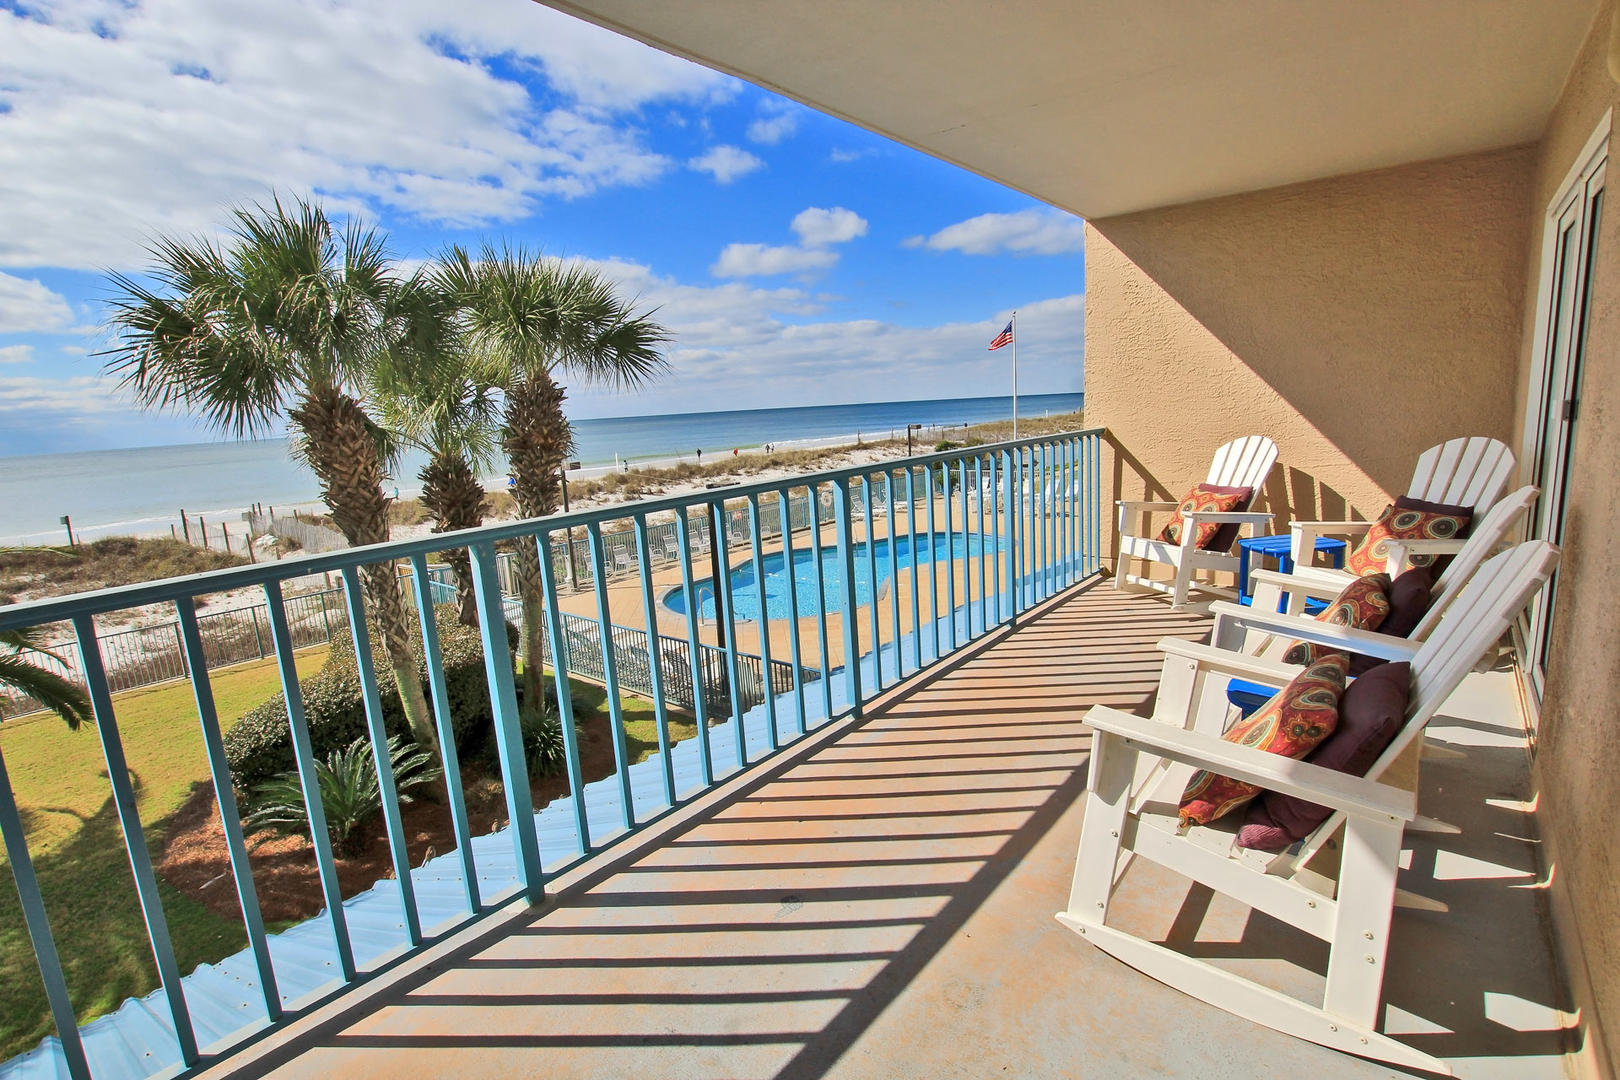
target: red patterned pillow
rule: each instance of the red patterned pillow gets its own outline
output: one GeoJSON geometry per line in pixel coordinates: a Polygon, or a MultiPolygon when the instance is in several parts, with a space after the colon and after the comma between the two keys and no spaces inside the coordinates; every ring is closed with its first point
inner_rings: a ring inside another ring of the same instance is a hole
{"type": "MultiPolygon", "coordinates": [[[[1346,567],[1352,574],[1363,575],[1385,571],[1388,559],[1388,542],[1391,538],[1433,540],[1447,540],[1466,537],[1474,514],[1472,508],[1425,502],[1404,496],[1397,499],[1395,504],[1386,508],[1348,557],[1346,567]]],[[[1413,567],[1435,563],[1435,555],[1415,555],[1408,560],[1413,567]]]]}
{"type": "MultiPolygon", "coordinates": [[[[1319,621],[1357,629],[1376,630],[1383,624],[1391,609],[1389,594],[1391,579],[1387,573],[1376,573],[1363,576],[1350,583],[1340,594],[1314,617],[1319,621]]],[[[1296,641],[1282,656],[1285,663],[1308,665],[1332,651],[1331,647],[1296,641]]]]}
{"type": "MultiPolygon", "coordinates": [[[[1302,758],[1330,735],[1338,724],[1338,703],[1344,691],[1349,660],[1346,654],[1334,651],[1306,668],[1253,715],[1239,720],[1222,735],[1226,741],[1293,758],[1302,758]]],[[[1206,824],[1247,803],[1263,789],[1256,785],[1201,770],[1193,775],[1180,801],[1178,814],[1182,825],[1206,824]]]]}
{"type": "MultiPolygon", "coordinates": [[[[1232,487],[1202,483],[1195,486],[1180,503],[1169,522],[1158,535],[1157,540],[1178,545],[1183,541],[1184,515],[1193,511],[1230,512],[1246,509],[1253,496],[1253,489],[1249,487],[1232,487]]],[[[1237,525],[1230,523],[1199,522],[1195,546],[1203,550],[1229,550],[1236,539],[1237,525]]]]}

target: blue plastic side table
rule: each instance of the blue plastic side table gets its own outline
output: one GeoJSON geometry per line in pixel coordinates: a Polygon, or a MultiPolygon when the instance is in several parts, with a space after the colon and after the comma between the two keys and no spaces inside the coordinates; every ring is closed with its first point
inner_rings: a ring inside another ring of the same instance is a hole
{"type": "MultiPolygon", "coordinates": [[[[1273,535],[1239,539],[1239,602],[1247,606],[1253,601],[1249,586],[1250,560],[1255,555],[1277,559],[1281,573],[1292,573],[1294,564],[1291,554],[1291,535],[1273,535]]],[[[1343,568],[1348,543],[1341,539],[1317,537],[1314,549],[1329,553],[1334,568],[1343,568]]],[[[1307,611],[1318,610],[1323,606],[1318,601],[1307,604],[1307,611]]],[[[1287,598],[1285,593],[1278,611],[1286,611],[1287,598]]]]}

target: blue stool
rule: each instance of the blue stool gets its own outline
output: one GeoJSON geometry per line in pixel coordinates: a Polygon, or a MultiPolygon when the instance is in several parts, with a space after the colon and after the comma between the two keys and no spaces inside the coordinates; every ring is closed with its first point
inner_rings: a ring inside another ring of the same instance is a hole
{"type": "MultiPolygon", "coordinates": [[[[1294,565],[1289,534],[1239,539],[1239,603],[1246,605],[1252,604],[1253,597],[1249,590],[1250,559],[1255,555],[1276,559],[1281,572],[1290,573],[1294,565]]],[[[1235,679],[1228,683],[1227,700],[1239,707],[1246,718],[1273,696],[1274,691],[1262,685],[1235,679]]],[[[1343,568],[1347,546],[1345,540],[1317,537],[1314,550],[1328,552],[1334,568],[1343,568]]],[[[1313,599],[1306,602],[1304,610],[1306,614],[1316,614],[1326,606],[1325,602],[1313,599]]],[[[1287,611],[1288,597],[1284,592],[1279,604],[1279,612],[1287,611]]]]}

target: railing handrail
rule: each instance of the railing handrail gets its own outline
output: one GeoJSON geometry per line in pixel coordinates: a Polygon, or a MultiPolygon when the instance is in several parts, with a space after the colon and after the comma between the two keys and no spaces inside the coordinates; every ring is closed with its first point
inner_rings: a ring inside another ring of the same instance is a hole
{"type": "Polygon", "coordinates": [[[0,607],[0,630],[10,630],[181,599],[207,593],[227,591],[365,564],[429,554],[447,549],[520,538],[639,515],[646,515],[800,487],[851,480],[887,470],[924,467],[969,457],[1022,449],[1059,440],[1104,435],[1106,428],[1089,428],[971,446],[841,468],[629,502],[430,535],[423,538],[382,543],[278,561],[229,568],[0,607]]]}

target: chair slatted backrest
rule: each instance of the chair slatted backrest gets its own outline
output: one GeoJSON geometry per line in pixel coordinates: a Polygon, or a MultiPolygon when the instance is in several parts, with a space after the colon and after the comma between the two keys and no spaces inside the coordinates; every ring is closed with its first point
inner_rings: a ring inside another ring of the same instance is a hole
{"type": "Polygon", "coordinates": [[[1413,498],[1450,505],[1474,507],[1476,515],[1483,515],[1498,499],[1515,468],[1515,457],[1506,445],[1495,439],[1477,436],[1454,439],[1429,449],[1420,456],[1407,495],[1413,498]]]}
{"type": "Polygon", "coordinates": [[[1544,539],[1523,542],[1489,559],[1479,568],[1420,646],[1412,661],[1413,684],[1406,725],[1369,771],[1368,776],[1377,776],[1417,738],[1426,722],[1509,627],[1537,591],[1544,585],[1558,563],[1559,550],[1544,539]]]}
{"type": "Polygon", "coordinates": [[[1206,483],[1224,486],[1251,487],[1257,498],[1278,456],[1278,448],[1271,438],[1256,435],[1237,439],[1218,448],[1213,458],[1206,483]]]}
{"type": "MultiPolygon", "coordinates": [[[[1405,724],[1364,775],[1375,781],[1420,738],[1429,720],[1490,648],[1502,636],[1534,594],[1544,585],[1558,563],[1559,550],[1549,542],[1539,540],[1524,542],[1485,561],[1412,659],[1413,684],[1405,724]]],[[[1299,849],[1286,857],[1288,865],[1303,866],[1344,821],[1343,812],[1335,812],[1304,840],[1299,849]]]]}
{"type": "Polygon", "coordinates": [[[1446,610],[1482,563],[1494,553],[1521,516],[1528,511],[1538,495],[1538,489],[1532,485],[1526,485],[1495,502],[1488,512],[1473,527],[1467,541],[1436,579],[1431,606],[1407,637],[1413,640],[1422,640],[1432,631],[1446,610]]]}

